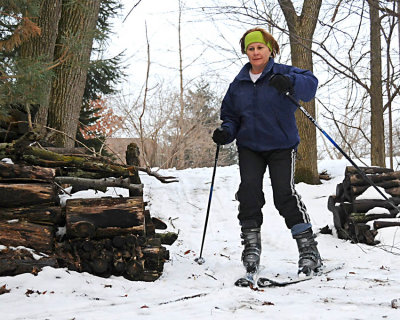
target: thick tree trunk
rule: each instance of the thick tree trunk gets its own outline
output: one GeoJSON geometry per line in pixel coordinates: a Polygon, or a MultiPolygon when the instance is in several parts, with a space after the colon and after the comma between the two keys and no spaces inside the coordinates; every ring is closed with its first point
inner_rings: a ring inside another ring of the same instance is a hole
{"type": "Polygon", "coordinates": [[[49,115],[48,122],[49,126],[65,133],[67,135],[59,134],[55,135],[55,144],[59,147],[73,147],[78,124],[87,74],[95,28],[99,10],[100,0],[84,0],[80,1],[68,0],[63,0],[62,12],[59,24],[59,32],[57,40],[57,45],[55,53],[55,59],[64,59],[63,63],[55,69],[56,75],[53,82],[49,105],[49,115]]]}
{"type": "MultiPolygon", "coordinates": [[[[280,0],[279,4],[285,16],[289,30],[292,64],[297,67],[313,71],[312,53],[311,50],[312,40],[316,25],[322,0],[305,0],[303,4],[302,14],[298,16],[291,0],[280,0]]],[[[305,182],[311,184],[320,184],[317,166],[317,155],[316,128],[302,113],[297,111],[296,116],[301,142],[298,148],[298,159],[296,165],[296,182],[305,182]]],[[[314,100],[303,105],[311,115],[315,118],[315,101],[314,100]]]]}
{"type": "Polygon", "coordinates": [[[382,81],[381,43],[380,34],[381,23],[379,15],[379,1],[375,0],[368,0],[370,13],[370,56],[371,84],[369,92],[370,96],[371,112],[371,165],[375,166],[386,167],[385,158],[385,146],[384,131],[382,81]]]}
{"type": "MultiPolygon", "coordinates": [[[[25,58],[30,58],[41,59],[42,63],[47,63],[49,67],[53,61],[55,47],[57,35],[58,25],[61,15],[61,6],[62,0],[40,0],[40,10],[38,18],[34,20],[40,28],[41,30],[40,36],[32,38],[21,45],[21,56],[25,58]]],[[[42,88],[44,98],[35,116],[34,121],[41,126],[45,126],[47,123],[48,108],[51,85],[51,80],[50,77],[44,84],[42,88]]]]}

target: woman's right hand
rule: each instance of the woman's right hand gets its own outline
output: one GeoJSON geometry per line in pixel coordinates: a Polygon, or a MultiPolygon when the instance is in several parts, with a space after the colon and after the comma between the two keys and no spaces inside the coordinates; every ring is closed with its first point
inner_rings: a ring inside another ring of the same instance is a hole
{"type": "Polygon", "coordinates": [[[227,129],[223,127],[220,127],[216,129],[215,130],[213,133],[212,138],[215,143],[219,145],[223,145],[228,143],[229,141],[230,135],[227,129]]]}

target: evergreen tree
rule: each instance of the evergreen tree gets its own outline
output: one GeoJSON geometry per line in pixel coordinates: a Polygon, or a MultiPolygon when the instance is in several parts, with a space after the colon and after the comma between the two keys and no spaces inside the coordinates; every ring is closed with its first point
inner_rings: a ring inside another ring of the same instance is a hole
{"type": "MultiPolygon", "coordinates": [[[[62,44],[69,49],[67,53],[60,49],[54,58],[55,36],[64,30],[59,29],[59,21],[61,13],[61,4],[69,11],[76,1],[68,0],[34,0],[30,1],[18,0],[11,1],[2,1],[0,8],[1,13],[0,20],[0,137],[3,141],[5,136],[12,137],[7,133],[3,133],[9,128],[9,122],[27,120],[26,111],[31,112],[33,117],[37,109],[43,111],[42,107],[47,105],[50,93],[50,82],[53,78],[55,67],[65,64],[65,61],[79,51],[79,45],[73,46],[73,39],[62,38],[62,44]],[[54,36],[54,42],[51,48],[44,50],[45,44],[48,44],[50,35],[54,36]],[[59,12],[48,13],[50,7],[56,7],[57,3],[60,5],[59,12]],[[49,20],[53,22],[49,25],[49,20]]],[[[91,125],[99,119],[94,115],[98,110],[92,108],[90,101],[98,99],[109,94],[116,93],[115,85],[121,80],[124,75],[121,65],[122,54],[110,59],[103,59],[102,54],[107,46],[107,42],[111,35],[111,18],[117,15],[122,6],[118,0],[101,0],[96,23],[96,29],[93,35],[94,45],[90,48],[92,57],[101,57],[90,61],[84,86],[80,120],[82,125],[91,125]]],[[[43,125],[47,125],[47,106],[43,112],[38,112],[37,122],[43,125]]],[[[78,140],[84,140],[77,129],[78,140]]],[[[53,128],[64,130],[53,123],[53,128]]]]}

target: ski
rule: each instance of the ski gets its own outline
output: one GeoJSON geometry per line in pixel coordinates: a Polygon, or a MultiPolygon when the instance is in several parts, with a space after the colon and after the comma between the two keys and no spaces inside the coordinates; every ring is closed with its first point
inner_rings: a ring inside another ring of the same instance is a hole
{"type": "Polygon", "coordinates": [[[285,280],[275,280],[270,278],[264,277],[260,277],[257,282],[257,286],[260,288],[271,287],[283,287],[301,282],[310,280],[314,278],[316,276],[329,274],[331,272],[342,269],[344,267],[344,263],[342,264],[329,267],[325,267],[318,272],[314,275],[307,276],[303,277],[301,277],[285,280]]]}

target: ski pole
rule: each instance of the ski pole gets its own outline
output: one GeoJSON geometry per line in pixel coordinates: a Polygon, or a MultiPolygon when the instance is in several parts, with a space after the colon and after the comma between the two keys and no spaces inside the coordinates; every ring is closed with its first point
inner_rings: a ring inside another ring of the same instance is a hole
{"type": "Polygon", "coordinates": [[[352,165],[363,178],[367,182],[373,187],[374,187],[377,192],[395,209],[397,213],[397,217],[400,217],[400,212],[399,208],[394,205],[390,200],[377,186],[356,164],[342,149],[325,131],[321,128],[313,117],[308,113],[306,109],[299,104],[289,92],[285,94],[303,113],[324,135],[338,150],[352,165]]]}
{"type": "Polygon", "coordinates": [[[206,232],[208,221],[211,203],[212,196],[214,183],[218,158],[219,154],[220,146],[221,145],[217,144],[215,159],[213,172],[209,195],[209,197],[204,227],[202,240],[200,253],[199,257],[194,260],[200,265],[204,263],[205,261],[202,255],[204,243],[206,232]]]}

